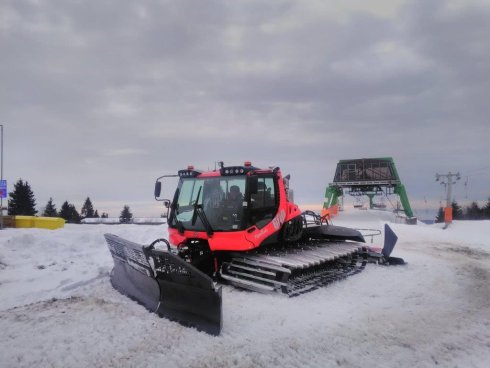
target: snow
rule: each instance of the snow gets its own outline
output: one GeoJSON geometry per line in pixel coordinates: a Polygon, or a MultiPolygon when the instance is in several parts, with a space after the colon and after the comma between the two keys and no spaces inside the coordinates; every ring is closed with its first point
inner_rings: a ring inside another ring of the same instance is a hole
{"type": "Polygon", "coordinates": [[[148,243],[167,234],[166,225],[68,225],[60,230],[22,229],[0,230],[0,363],[1,367],[237,367],[434,367],[489,367],[490,361],[490,221],[456,222],[445,231],[440,224],[415,226],[395,223],[396,219],[390,212],[352,210],[334,219],[335,224],[367,229],[381,229],[387,221],[400,238],[392,255],[402,257],[409,263],[405,266],[389,267],[370,265],[362,273],[297,298],[254,293],[223,286],[223,330],[220,336],[214,337],[156,316],[114,290],[109,281],[112,260],[103,237],[106,231],[136,242],[148,243]]]}
{"type": "MultiPolygon", "coordinates": [[[[81,220],[82,225],[83,224],[121,224],[120,218],[116,217],[110,218],[86,218],[81,220]]],[[[137,218],[132,218],[131,223],[136,224],[153,224],[151,225],[160,224],[164,224],[166,221],[166,219],[158,217],[157,218],[151,217],[139,217],[137,218]]]]}

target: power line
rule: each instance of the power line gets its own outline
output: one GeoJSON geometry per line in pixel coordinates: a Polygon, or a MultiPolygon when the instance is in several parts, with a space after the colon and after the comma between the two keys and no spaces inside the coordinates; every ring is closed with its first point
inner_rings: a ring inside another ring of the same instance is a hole
{"type": "MultiPolygon", "coordinates": [[[[465,176],[471,176],[475,175],[475,173],[477,173],[481,171],[488,170],[490,171],[490,166],[486,166],[488,167],[484,167],[471,171],[465,176]]],[[[481,175],[485,173],[478,173],[480,174],[476,174],[476,175],[481,175]]]]}

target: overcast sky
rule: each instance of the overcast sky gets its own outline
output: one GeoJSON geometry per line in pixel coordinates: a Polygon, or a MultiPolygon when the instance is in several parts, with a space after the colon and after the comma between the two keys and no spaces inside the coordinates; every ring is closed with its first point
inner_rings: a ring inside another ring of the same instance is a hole
{"type": "Polygon", "coordinates": [[[205,1],[201,0],[141,1],[102,0],[94,1],[44,1],[0,0],[0,121],[4,126],[4,174],[10,189],[19,178],[30,181],[40,210],[52,196],[58,208],[65,199],[79,207],[88,195],[98,209],[116,217],[127,203],[138,217],[162,213],[161,205],[153,200],[153,182],[158,175],[174,173],[190,164],[207,170],[220,160],[232,166],[249,159],[256,166],[280,166],[285,174],[290,173],[297,203],[304,205],[322,204],[325,187],[332,179],[339,159],[392,156],[415,207],[423,208],[425,201],[438,205],[445,189],[434,180],[434,174],[460,171],[462,179],[455,187],[456,200],[484,200],[490,196],[490,99],[490,2],[473,0],[450,1],[338,0],[299,1],[263,0],[205,1]]]}

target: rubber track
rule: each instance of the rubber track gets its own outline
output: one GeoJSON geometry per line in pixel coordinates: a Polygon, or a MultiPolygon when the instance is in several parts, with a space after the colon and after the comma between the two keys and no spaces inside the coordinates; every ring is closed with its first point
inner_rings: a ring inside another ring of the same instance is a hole
{"type": "Polygon", "coordinates": [[[233,253],[230,261],[224,262],[221,269],[220,276],[229,283],[237,287],[265,293],[277,292],[286,294],[291,297],[319,288],[357,273],[363,270],[367,262],[367,252],[361,243],[344,242],[326,243],[314,243],[299,245],[290,248],[272,249],[247,253],[233,253]]]}

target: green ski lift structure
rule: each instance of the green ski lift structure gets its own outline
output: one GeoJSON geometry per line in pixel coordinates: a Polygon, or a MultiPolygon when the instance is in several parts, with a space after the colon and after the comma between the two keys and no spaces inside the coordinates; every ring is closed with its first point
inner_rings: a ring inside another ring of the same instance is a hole
{"type": "Polygon", "coordinates": [[[339,197],[343,196],[346,191],[348,195],[360,197],[366,195],[369,199],[369,209],[377,208],[372,199],[378,195],[383,195],[387,196],[393,194],[398,195],[404,212],[406,216],[406,222],[410,224],[416,224],[417,220],[413,214],[405,187],[402,183],[398,174],[393,158],[389,157],[383,158],[368,158],[344,160],[340,160],[337,165],[333,182],[329,184],[326,189],[323,209],[331,213],[336,213],[339,206],[339,197]]]}

